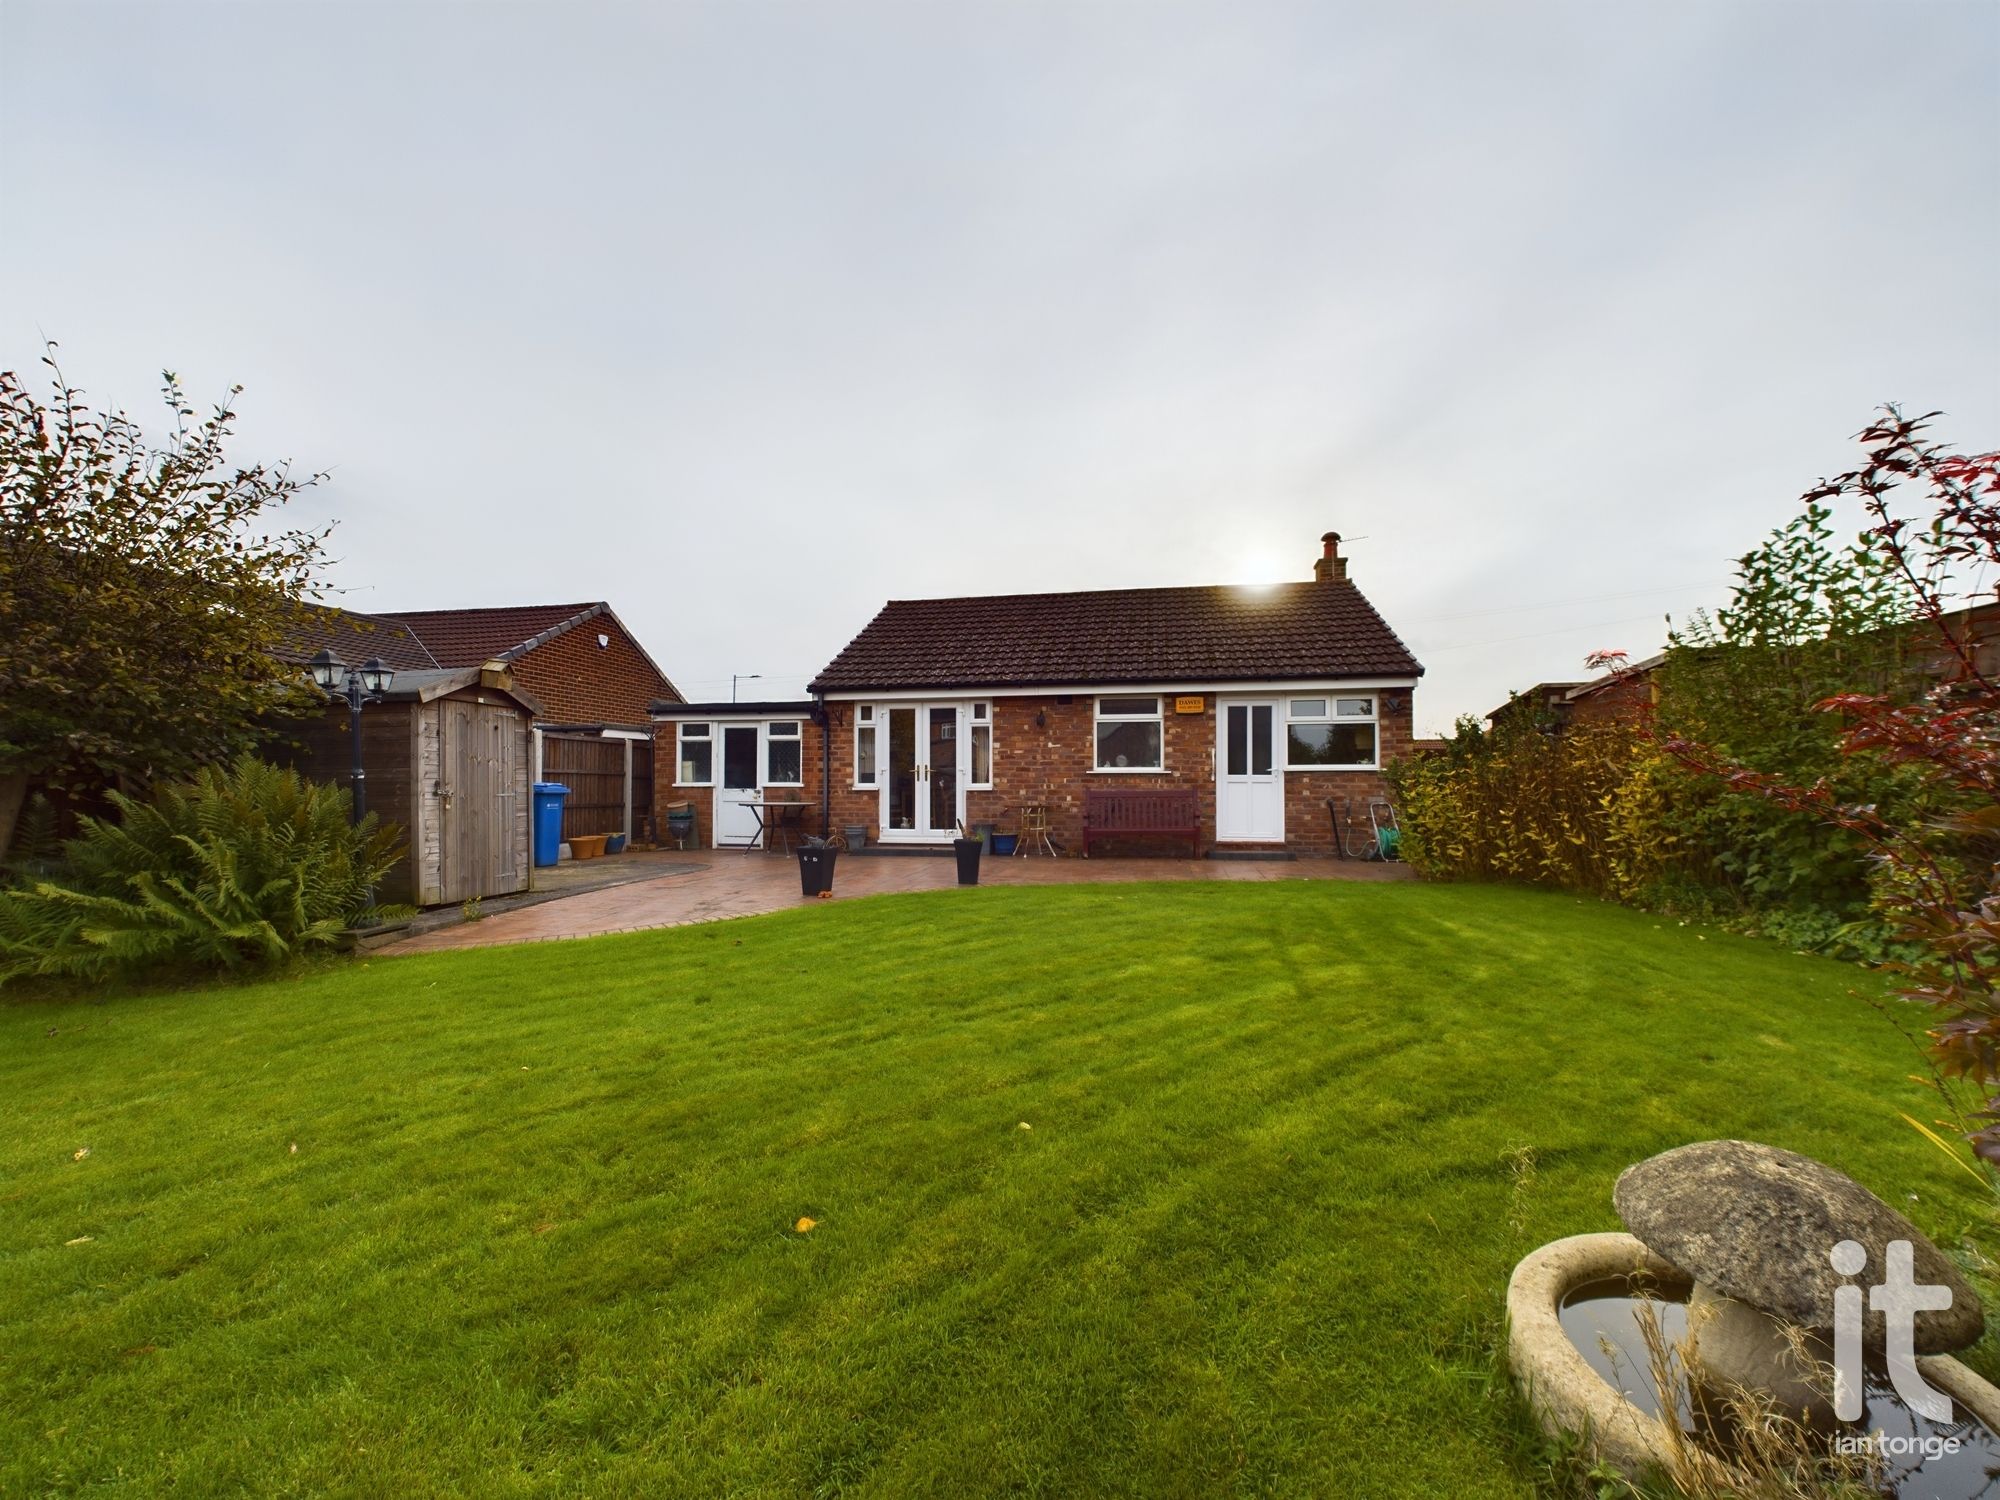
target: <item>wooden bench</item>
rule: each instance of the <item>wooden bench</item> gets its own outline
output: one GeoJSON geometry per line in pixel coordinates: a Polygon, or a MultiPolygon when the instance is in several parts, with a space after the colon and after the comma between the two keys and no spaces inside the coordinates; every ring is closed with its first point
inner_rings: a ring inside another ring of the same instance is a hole
{"type": "Polygon", "coordinates": [[[1191,788],[1144,789],[1140,788],[1085,788],[1082,854],[1087,859],[1093,840],[1155,835],[1188,838],[1192,857],[1199,857],[1200,804],[1198,791],[1191,788]]]}

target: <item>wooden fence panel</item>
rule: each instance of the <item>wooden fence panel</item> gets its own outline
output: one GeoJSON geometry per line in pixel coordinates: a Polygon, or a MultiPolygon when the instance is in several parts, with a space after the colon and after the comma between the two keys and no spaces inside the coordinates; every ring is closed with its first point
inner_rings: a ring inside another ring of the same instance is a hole
{"type": "Polygon", "coordinates": [[[625,830],[626,786],[625,740],[577,735],[543,734],[543,780],[567,786],[571,792],[564,805],[562,836],[565,840],[580,836],[617,833],[625,830]]]}

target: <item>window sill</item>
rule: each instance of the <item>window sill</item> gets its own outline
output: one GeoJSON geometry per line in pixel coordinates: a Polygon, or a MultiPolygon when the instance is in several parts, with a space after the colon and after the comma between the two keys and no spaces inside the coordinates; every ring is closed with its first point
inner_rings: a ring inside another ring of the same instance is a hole
{"type": "Polygon", "coordinates": [[[702,783],[692,783],[677,780],[671,784],[675,789],[711,789],[716,785],[712,782],[702,783]]]}
{"type": "Polygon", "coordinates": [[[1165,775],[1172,774],[1169,768],[1161,767],[1152,768],[1130,767],[1099,767],[1086,774],[1099,775],[1165,775]]]}
{"type": "Polygon", "coordinates": [[[1285,769],[1287,773],[1321,773],[1364,772],[1380,771],[1381,767],[1379,763],[1345,765],[1316,765],[1296,766],[1288,765],[1285,769]]]}

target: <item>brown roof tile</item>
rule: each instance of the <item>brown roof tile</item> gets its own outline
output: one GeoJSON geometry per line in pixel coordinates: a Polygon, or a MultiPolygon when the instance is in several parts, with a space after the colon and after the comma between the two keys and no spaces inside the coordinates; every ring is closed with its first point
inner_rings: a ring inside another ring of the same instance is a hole
{"type": "Polygon", "coordinates": [[[322,648],[330,649],[338,660],[349,665],[359,665],[375,657],[397,671],[435,669],[441,665],[405,624],[393,618],[358,613],[328,606],[306,605],[303,616],[274,654],[282,660],[305,663],[322,648]]]}
{"type": "Polygon", "coordinates": [[[404,623],[421,639],[442,666],[479,666],[490,660],[520,655],[547,635],[556,634],[607,609],[601,602],[551,605],[389,612],[383,617],[404,623]]]}
{"type": "Polygon", "coordinates": [[[820,692],[907,688],[1012,687],[1418,675],[1424,669],[1352,583],[1308,582],[1261,587],[1209,586],[891,601],[821,673],[812,688],[820,692]]]}

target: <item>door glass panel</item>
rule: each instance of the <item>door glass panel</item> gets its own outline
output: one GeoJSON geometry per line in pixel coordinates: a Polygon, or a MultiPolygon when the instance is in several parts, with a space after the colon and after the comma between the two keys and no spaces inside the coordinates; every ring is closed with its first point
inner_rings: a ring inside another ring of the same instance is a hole
{"type": "Polygon", "coordinates": [[[886,778],[888,790],[888,812],[886,826],[892,829],[913,829],[916,809],[916,710],[911,708],[890,708],[886,715],[888,746],[886,761],[886,778]]]}
{"type": "Polygon", "coordinates": [[[758,731],[751,726],[732,726],[724,729],[723,764],[723,787],[732,790],[755,790],[758,785],[757,749],[758,731]]]}
{"type": "Polygon", "coordinates": [[[936,833],[954,830],[957,822],[957,793],[959,777],[958,750],[958,710],[954,707],[935,707],[928,710],[929,726],[929,817],[928,828],[936,833]]]}
{"type": "Polygon", "coordinates": [[[1271,705],[1259,704],[1251,706],[1251,774],[1255,776],[1268,776],[1272,771],[1274,751],[1273,732],[1274,711],[1271,705]]]}
{"type": "Polygon", "coordinates": [[[1247,773],[1248,763],[1247,728],[1248,715],[1246,708],[1240,705],[1232,705],[1227,708],[1227,775],[1241,776],[1247,773]]]}

